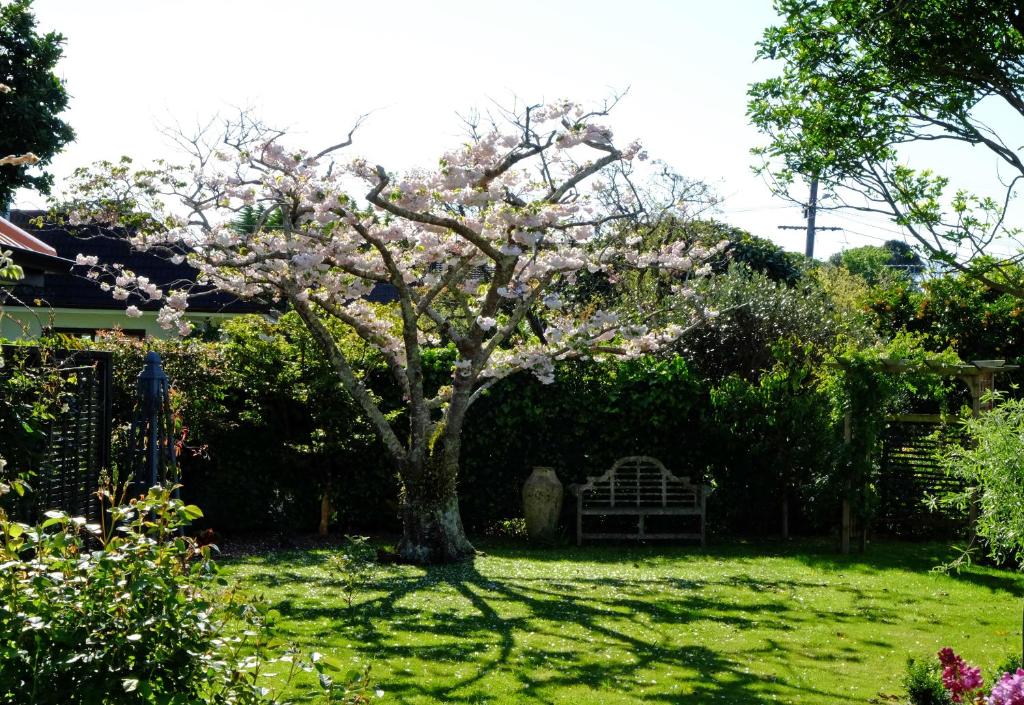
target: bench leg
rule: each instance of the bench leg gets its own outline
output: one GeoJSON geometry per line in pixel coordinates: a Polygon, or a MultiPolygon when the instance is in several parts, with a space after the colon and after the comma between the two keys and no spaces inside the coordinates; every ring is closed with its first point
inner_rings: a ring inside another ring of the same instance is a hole
{"type": "Polygon", "coordinates": [[[641,541],[645,536],[645,514],[638,514],[638,531],[641,541]]]}
{"type": "Polygon", "coordinates": [[[700,544],[702,548],[706,547],[706,536],[705,519],[703,513],[700,516],[700,544]]]}

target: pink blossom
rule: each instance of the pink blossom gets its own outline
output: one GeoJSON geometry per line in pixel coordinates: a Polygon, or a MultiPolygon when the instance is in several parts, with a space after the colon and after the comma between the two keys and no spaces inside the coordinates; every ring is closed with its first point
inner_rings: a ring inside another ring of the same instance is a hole
{"type": "Polygon", "coordinates": [[[992,691],[987,701],[988,705],[1024,705],[1024,669],[1018,668],[1014,674],[1004,673],[1001,679],[993,686],[992,691]]]}
{"type": "Polygon", "coordinates": [[[943,686],[950,692],[953,702],[958,703],[963,702],[964,695],[981,688],[983,684],[980,668],[970,666],[948,646],[938,651],[938,657],[943,668],[942,677],[943,686]]]}

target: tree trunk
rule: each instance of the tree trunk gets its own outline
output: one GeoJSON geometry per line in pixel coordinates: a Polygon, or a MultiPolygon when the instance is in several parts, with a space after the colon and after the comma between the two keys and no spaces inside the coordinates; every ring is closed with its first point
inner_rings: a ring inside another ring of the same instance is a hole
{"type": "Polygon", "coordinates": [[[475,556],[475,550],[466,535],[462,524],[457,496],[450,496],[442,500],[422,501],[406,497],[402,506],[403,536],[398,547],[398,552],[402,559],[419,564],[449,563],[470,560],[475,556]]]}
{"type": "Polygon", "coordinates": [[[436,441],[429,458],[418,466],[406,466],[400,473],[403,483],[401,502],[401,516],[403,524],[403,536],[398,547],[398,553],[406,561],[423,564],[448,563],[471,560],[476,552],[466,535],[461,519],[456,488],[458,472],[458,464],[451,454],[443,451],[444,442],[436,441]]]}

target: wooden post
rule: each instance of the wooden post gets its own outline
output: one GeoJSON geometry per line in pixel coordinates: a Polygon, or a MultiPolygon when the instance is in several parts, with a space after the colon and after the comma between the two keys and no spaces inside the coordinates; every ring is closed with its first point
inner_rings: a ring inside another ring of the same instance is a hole
{"type": "Polygon", "coordinates": [[[582,491],[578,488],[576,489],[577,495],[576,529],[577,537],[577,546],[582,546],[583,524],[583,500],[582,491]]]}
{"type": "Polygon", "coordinates": [[[849,500],[845,497],[842,502],[841,538],[841,553],[847,556],[850,552],[851,515],[851,509],[849,500]]]}
{"type": "Polygon", "coordinates": [[[781,510],[782,514],[781,518],[782,522],[781,526],[782,536],[784,540],[789,540],[789,510],[788,493],[783,493],[781,510]]]}
{"type": "Polygon", "coordinates": [[[329,523],[331,510],[329,486],[324,488],[321,499],[320,516],[318,531],[319,536],[328,536],[329,523]]]}
{"type": "MultiPolygon", "coordinates": [[[[851,508],[848,496],[844,497],[842,501],[841,531],[840,540],[841,554],[846,555],[850,554],[851,512],[851,508]]],[[[852,415],[850,411],[847,411],[844,416],[844,444],[849,445],[852,440],[852,415]]],[[[847,492],[849,489],[847,482],[847,492]]]]}

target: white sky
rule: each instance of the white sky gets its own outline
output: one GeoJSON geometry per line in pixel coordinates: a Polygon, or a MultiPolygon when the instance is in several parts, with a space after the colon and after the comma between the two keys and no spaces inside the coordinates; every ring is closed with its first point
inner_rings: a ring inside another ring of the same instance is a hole
{"type": "MultiPolygon", "coordinates": [[[[531,102],[566,97],[582,102],[598,102],[615,90],[631,89],[611,118],[619,141],[641,138],[652,158],[662,159],[687,176],[709,181],[725,199],[717,218],[802,252],[804,232],[777,230],[777,225],[802,225],[801,209],[776,198],[752,171],[750,149],[762,139],[745,119],[747,84],[773,74],[771,65],[753,62],[756,40],[775,17],[770,0],[517,0],[511,3],[482,0],[389,0],[385,2],[334,0],[36,0],[34,7],[41,30],[58,30],[68,38],[60,71],[73,98],[66,116],[78,137],[52,164],[58,182],[75,167],[127,154],[140,161],[175,155],[158,126],[178,123],[187,128],[234,107],[251,107],[268,123],[290,127],[305,147],[320,148],[343,138],[357,114],[376,111],[356,136],[354,151],[392,169],[434,165],[441,152],[458,143],[461,125],[456,114],[518,96],[531,102]]],[[[859,214],[819,214],[818,225],[843,226],[846,231],[818,233],[818,258],[844,247],[871,244],[893,237],[896,226],[859,214]]],[[[18,207],[43,207],[38,194],[22,192],[18,207]]]]}

